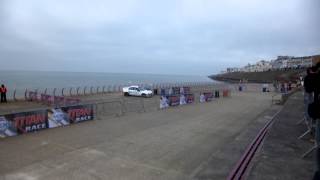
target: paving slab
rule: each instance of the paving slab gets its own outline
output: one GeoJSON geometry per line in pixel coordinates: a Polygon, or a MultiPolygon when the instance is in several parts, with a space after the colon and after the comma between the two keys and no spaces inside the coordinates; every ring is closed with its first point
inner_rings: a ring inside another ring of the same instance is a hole
{"type": "Polygon", "coordinates": [[[67,127],[57,128],[30,134],[0,140],[0,179],[69,179],[128,179],[132,180],[151,179],[225,179],[234,164],[240,157],[244,149],[250,141],[253,134],[257,132],[259,128],[279,107],[271,105],[272,94],[251,92],[249,93],[237,93],[229,98],[221,98],[212,102],[187,105],[164,110],[141,113],[132,113],[118,117],[102,117],[98,120],[81,123],[67,127]]]}
{"type": "Polygon", "coordinates": [[[312,136],[307,136],[301,140],[297,139],[303,132],[307,130],[305,124],[296,124],[303,118],[303,97],[301,92],[298,92],[291,96],[284,106],[283,110],[277,116],[273,125],[272,125],[260,150],[256,156],[252,164],[248,179],[257,180],[279,180],[288,179],[303,180],[312,179],[315,168],[315,153],[312,153],[304,159],[301,155],[314,145],[309,141],[312,136]]]}

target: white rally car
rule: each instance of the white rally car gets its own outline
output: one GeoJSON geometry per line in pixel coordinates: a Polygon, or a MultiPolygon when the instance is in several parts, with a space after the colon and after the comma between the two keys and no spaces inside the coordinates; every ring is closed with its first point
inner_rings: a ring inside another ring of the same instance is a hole
{"type": "Polygon", "coordinates": [[[130,86],[128,87],[123,87],[123,92],[124,96],[137,96],[148,97],[152,97],[153,95],[153,94],[152,90],[148,90],[144,88],[137,86],[130,86]]]}

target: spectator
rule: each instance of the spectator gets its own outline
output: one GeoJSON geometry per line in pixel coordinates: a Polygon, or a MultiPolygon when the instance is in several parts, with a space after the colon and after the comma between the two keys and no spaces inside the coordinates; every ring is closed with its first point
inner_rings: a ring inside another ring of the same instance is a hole
{"type": "Polygon", "coordinates": [[[185,105],[186,104],[186,100],[184,95],[182,93],[180,96],[180,105],[185,105]]]}
{"type": "Polygon", "coordinates": [[[1,103],[6,102],[7,102],[6,96],[7,90],[7,89],[4,85],[3,83],[0,88],[1,98],[1,103]]]}
{"type": "Polygon", "coordinates": [[[288,86],[288,91],[291,91],[292,89],[292,85],[291,81],[289,81],[288,86]]]}
{"type": "Polygon", "coordinates": [[[314,70],[315,75],[315,79],[314,94],[314,101],[319,102],[320,98],[319,100],[320,96],[319,98],[320,92],[320,62],[318,62],[316,66],[315,66],[313,70],[314,70]]]}
{"type": "Polygon", "coordinates": [[[206,101],[205,97],[203,93],[201,93],[200,98],[200,102],[202,103],[206,101]]]}
{"type": "Polygon", "coordinates": [[[315,79],[315,75],[311,68],[308,68],[307,70],[307,74],[304,79],[304,96],[305,112],[305,116],[309,122],[310,118],[310,117],[308,113],[308,107],[313,101],[314,84],[313,84],[315,79]]]}
{"type": "Polygon", "coordinates": [[[169,105],[168,106],[168,101],[166,97],[165,96],[161,96],[160,99],[160,109],[163,109],[168,107],[169,105]]]}
{"type": "Polygon", "coordinates": [[[182,87],[180,87],[180,94],[184,94],[185,92],[184,93],[184,88],[182,87]]]}
{"type": "Polygon", "coordinates": [[[169,89],[169,93],[168,91],[169,95],[171,95],[173,94],[173,90],[171,86],[169,89]]]}
{"type": "Polygon", "coordinates": [[[283,93],[287,93],[289,89],[288,88],[288,83],[286,81],[284,84],[284,90],[285,92],[283,93]]]}
{"type": "Polygon", "coordinates": [[[320,63],[316,63],[318,64],[314,67],[312,67],[312,72],[314,73],[315,77],[313,84],[314,84],[313,89],[314,87],[314,101],[309,107],[309,114],[312,118],[316,120],[316,141],[318,145],[317,148],[317,157],[316,155],[317,170],[315,174],[313,179],[316,180],[320,179],[320,149],[319,145],[320,141],[320,104],[319,100],[320,84],[320,71],[319,73],[320,67],[320,63]]]}

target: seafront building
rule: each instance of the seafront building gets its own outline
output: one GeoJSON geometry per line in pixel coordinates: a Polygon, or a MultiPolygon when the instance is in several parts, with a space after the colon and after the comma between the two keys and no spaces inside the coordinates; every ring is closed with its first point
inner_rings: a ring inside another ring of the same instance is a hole
{"type": "Polygon", "coordinates": [[[222,72],[225,72],[223,73],[242,72],[262,72],[274,70],[291,69],[295,69],[306,68],[311,67],[317,63],[320,62],[320,55],[316,55],[312,56],[304,56],[300,57],[288,56],[278,56],[277,59],[271,60],[269,61],[265,60],[261,60],[254,64],[249,64],[243,67],[239,68],[235,67],[225,69],[227,70],[222,72]]]}

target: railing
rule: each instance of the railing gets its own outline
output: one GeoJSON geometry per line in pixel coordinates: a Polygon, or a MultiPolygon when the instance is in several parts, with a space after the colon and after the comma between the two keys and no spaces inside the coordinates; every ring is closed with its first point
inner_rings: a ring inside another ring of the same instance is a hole
{"type": "MultiPolygon", "coordinates": [[[[43,94],[55,96],[82,96],[98,94],[111,93],[118,93],[122,91],[122,87],[129,86],[129,84],[125,84],[127,85],[112,85],[94,86],[72,87],[54,88],[32,89],[27,89],[23,90],[19,89],[15,89],[11,91],[9,91],[7,95],[7,99],[11,101],[25,100],[29,100],[28,94],[29,96],[29,92],[37,92],[37,94],[43,94]]],[[[156,89],[174,87],[186,86],[197,87],[213,86],[213,85],[217,86],[218,84],[214,82],[185,82],[181,83],[164,83],[148,84],[144,84],[138,83],[138,85],[144,87],[148,87],[152,89],[156,89]]]]}
{"type": "Polygon", "coordinates": [[[227,178],[227,180],[239,180],[244,179],[245,174],[247,171],[248,167],[254,156],[260,146],[266,135],[270,126],[272,126],[276,116],[282,111],[280,109],[278,112],[273,115],[273,116],[258,133],[254,139],[249,145],[240,159],[232,170],[229,174],[227,178]]]}

